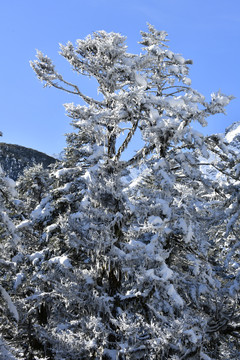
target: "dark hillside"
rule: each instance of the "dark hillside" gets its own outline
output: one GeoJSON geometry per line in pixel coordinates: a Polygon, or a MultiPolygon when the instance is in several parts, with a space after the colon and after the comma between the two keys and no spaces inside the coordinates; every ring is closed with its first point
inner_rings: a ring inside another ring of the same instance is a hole
{"type": "Polygon", "coordinates": [[[24,147],[19,145],[11,144],[7,144],[2,142],[0,145],[0,164],[6,175],[15,180],[22,174],[25,168],[30,167],[36,164],[42,164],[45,169],[51,164],[55,163],[58,160],[46,154],[33,149],[24,147]]]}

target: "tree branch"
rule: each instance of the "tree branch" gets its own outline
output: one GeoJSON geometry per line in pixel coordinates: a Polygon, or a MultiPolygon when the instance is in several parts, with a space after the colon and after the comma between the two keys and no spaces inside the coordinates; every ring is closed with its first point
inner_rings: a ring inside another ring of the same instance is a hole
{"type": "Polygon", "coordinates": [[[129,160],[125,163],[126,167],[131,165],[133,164],[145,156],[149,154],[154,150],[156,146],[155,144],[152,144],[148,146],[143,148],[139,151],[137,152],[135,156],[134,156],[129,160]]]}
{"type": "Polygon", "coordinates": [[[96,100],[85,95],[79,90],[78,86],[67,81],[63,79],[61,75],[58,75],[58,79],[64,83],[65,84],[73,88],[75,90],[71,90],[64,87],[56,83],[55,83],[49,79],[47,79],[47,82],[52,86],[56,88],[64,91],[68,93],[80,96],[87,104],[92,105],[93,103],[102,107],[103,106],[102,102],[96,100]]]}
{"type": "Polygon", "coordinates": [[[127,147],[133,136],[136,130],[138,125],[139,119],[138,119],[133,126],[129,132],[126,138],[123,143],[119,148],[117,153],[114,159],[115,160],[119,160],[120,157],[122,153],[127,147]]]}

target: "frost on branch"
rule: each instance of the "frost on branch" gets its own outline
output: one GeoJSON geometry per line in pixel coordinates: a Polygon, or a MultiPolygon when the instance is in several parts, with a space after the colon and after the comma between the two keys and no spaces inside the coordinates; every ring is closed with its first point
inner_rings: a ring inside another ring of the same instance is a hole
{"type": "Polygon", "coordinates": [[[211,100],[210,107],[212,114],[221,113],[225,113],[225,108],[234,97],[232,96],[226,96],[219,91],[216,93],[211,94],[211,100]]]}
{"type": "MultiPolygon", "coordinates": [[[[63,160],[44,175],[39,167],[32,174],[33,185],[40,178],[39,185],[47,184],[37,192],[39,200],[30,202],[18,225],[24,244],[21,254],[15,254],[14,263],[18,267],[12,279],[13,290],[19,294],[19,304],[24,311],[22,330],[28,344],[27,355],[57,359],[116,359],[152,359],[237,358],[237,343],[234,338],[238,324],[237,316],[227,313],[234,305],[237,309],[236,293],[239,289],[237,270],[224,246],[224,226],[228,225],[228,242],[236,240],[238,205],[237,183],[222,186],[202,172],[202,166],[213,166],[227,176],[234,175],[237,164],[234,157],[232,169],[224,150],[224,144],[219,137],[205,137],[191,126],[194,120],[205,126],[210,115],[223,111],[231,98],[217,93],[209,104],[203,95],[191,88],[189,68],[193,62],[170,50],[166,32],[159,31],[149,24],[147,32],[142,32],[143,53],[139,54],[128,54],[124,36],[118,34],[99,31],[73,44],[60,45],[60,53],[78,75],[93,77],[97,82],[101,96],[97,99],[83,94],[78,85],[70,83],[57,73],[51,60],[39,52],[32,66],[36,74],[45,84],[79,96],[82,102],[65,104],[66,113],[70,117],[74,132],[67,134],[67,146],[63,160]],[[142,147],[134,154],[125,158],[125,152],[136,138],[141,135],[142,147]],[[214,149],[224,162],[211,161],[214,149]],[[217,337],[222,340],[215,345],[217,337]],[[224,278],[223,267],[228,277],[224,278]],[[220,235],[219,245],[216,241],[220,235]]],[[[19,185],[22,197],[27,193],[31,199],[35,191],[26,189],[31,177],[29,172],[19,185]]],[[[233,252],[235,261],[238,245],[234,245],[233,252]]]]}
{"type": "Polygon", "coordinates": [[[37,59],[39,60],[31,61],[30,64],[31,66],[35,72],[40,81],[44,82],[46,87],[47,86],[52,86],[52,85],[54,81],[55,80],[59,79],[59,75],[55,72],[55,67],[52,62],[51,59],[44,55],[41,51],[37,51],[37,59]]]}
{"type": "Polygon", "coordinates": [[[5,289],[0,285],[0,291],[3,298],[6,301],[7,305],[8,308],[11,314],[14,318],[17,323],[19,320],[19,315],[15,305],[13,303],[10,296],[9,295],[5,289]]]}

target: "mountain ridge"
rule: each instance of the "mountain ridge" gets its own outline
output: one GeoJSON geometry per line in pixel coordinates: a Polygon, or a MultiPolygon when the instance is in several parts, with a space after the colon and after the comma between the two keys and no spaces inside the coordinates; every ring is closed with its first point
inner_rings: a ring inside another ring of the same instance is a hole
{"type": "Polygon", "coordinates": [[[11,144],[0,142],[0,164],[2,168],[6,175],[16,181],[19,176],[23,174],[24,169],[32,166],[38,164],[42,164],[45,169],[50,165],[56,163],[58,160],[53,157],[34,149],[15,144],[11,144]]]}
{"type": "Polygon", "coordinates": [[[236,150],[240,151],[240,121],[238,121],[233,123],[228,127],[226,128],[224,137],[229,145],[236,150]]]}

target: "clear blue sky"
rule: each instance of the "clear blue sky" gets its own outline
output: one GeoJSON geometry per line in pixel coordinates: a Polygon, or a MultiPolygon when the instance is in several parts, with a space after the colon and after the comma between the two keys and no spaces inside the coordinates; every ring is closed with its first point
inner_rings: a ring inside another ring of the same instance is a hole
{"type": "Polygon", "coordinates": [[[71,131],[70,120],[65,114],[63,103],[77,101],[72,96],[53,88],[45,90],[29,66],[29,61],[35,58],[35,49],[38,49],[53,59],[59,72],[76,81],[82,91],[89,95],[95,94],[95,85],[71,73],[65,61],[58,53],[58,44],[86,37],[90,33],[97,30],[102,30],[118,32],[128,37],[127,43],[130,52],[140,53],[141,49],[137,43],[140,39],[140,30],[147,30],[146,23],[150,21],[157,29],[167,31],[170,39],[170,49],[195,62],[191,68],[192,87],[199,91],[209,98],[211,92],[220,90],[226,94],[232,94],[237,98],[227,107],[227,116],[210,117],[208,128],[203,131],[206,133],[223,132],[225,128],[235,121],[240,121],[239,111],[240,97],[240,0],[234,0],[83,0],[43,0],[39,1],[27,0],[5,0],[0,3],[0,30],[1,42],[0,71],[1,83],[0,102],[1,108],[0,129],[3,133],[1,141],[18,144],[51,154],[60,152],[65,145],[65,133],[71,131]]]}

